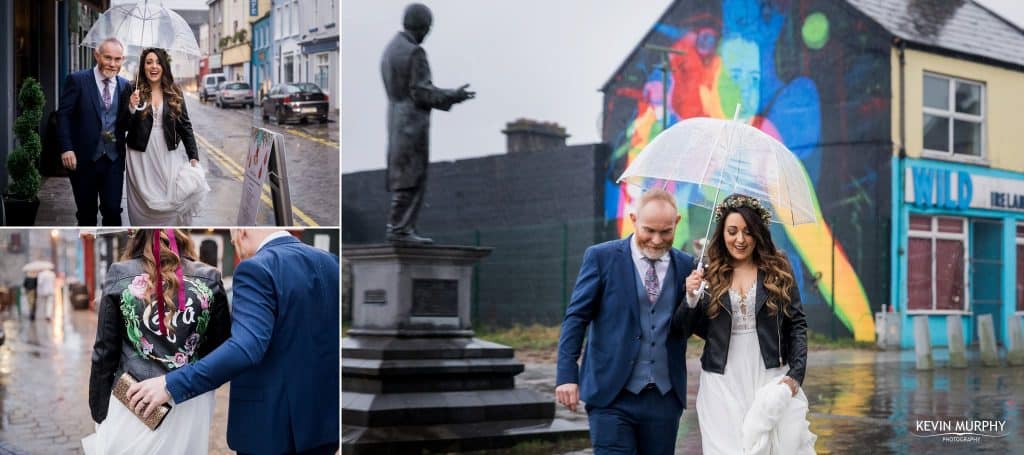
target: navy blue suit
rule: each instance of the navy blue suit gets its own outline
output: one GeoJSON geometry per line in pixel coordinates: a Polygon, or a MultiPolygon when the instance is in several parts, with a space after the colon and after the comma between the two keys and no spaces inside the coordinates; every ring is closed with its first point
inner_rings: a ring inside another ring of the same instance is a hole
{"type": "Polygon", "coordinates": [[[232,320],[231,337],[206,357],[194,364],[171,372],[166,377],[167,389],[177,403],[214,389],[231,380],[227,439],[229,446],[240,453],[278,454],[301,452],[328,446],[331,454],[339,446],[339,258],[288,237],[271,240],[251,258],[238,264],[233,280],[232,320]]]}
{"type": "Polygon", "coordinates": [[[125,135],[128,92],[128,81],[118,76],[112,95],[112,101],[117,104],[115,138],[113,156],[106,154],[96,159],[97,145],[101,143],[104,111],[102,96],[95,81],[94,67],[70,74],[65,78],[57,115],[57,139],[63,153],[70,150],[75,152],[77,168],[69,173],[77,210],[78,226],[97,226],[97,207],[102,214],[103,226],[121,226],[121,202],[125,163],[125,135]]]}
{"type": "MultiPolygon", "coordinates": [[[[609,422],[605,415],[595,420],[595,413],[612,407],[616,413],[625,408],[627,414],[635,410],[640,412],[654,404],[666,402],[656,389],[637,395],[625,390],[640,350],[642,333],[640,312],[649,307],[651,302],[641,302],[638,293],[641,280],[631,254],[631,237],[593,246],[587,249],[561,329],[558,351],[556,384],[579,383],[581,400],[586,402],[590,416],[592,440],[599,454],[614,450],[601,450],[599,439],[627,437],[621,429],[623,422],[610,422],[611,427],[594,428],[609,422]],[[581,366],[576,367],[586,332],[586,353],[581,366]]],[[[671,400],[676,411],[667,410],[668,418],[675,412],[674,423],[663,415],[662,421],[669,421],[671,429],[665,431],[643,431],[643,425],[630,437],[637,440],[612,442],[612,446],[644,452],[643,447],[668,447],[669,454],[674,443],[678,419],[686,403],[685,341],[680,332],[669,332],[665,345],[672,389],[665,397],[678,397],[678,404],[671,400]]],[[[685,279],[695,267],[693,257],[673,248],[670,253],[671,260],[665,281],[673,277],[676,296],[684,296],[685,279]]],[[[680,299],[671,303],[673,311],[680,303],[680,299]]]]}

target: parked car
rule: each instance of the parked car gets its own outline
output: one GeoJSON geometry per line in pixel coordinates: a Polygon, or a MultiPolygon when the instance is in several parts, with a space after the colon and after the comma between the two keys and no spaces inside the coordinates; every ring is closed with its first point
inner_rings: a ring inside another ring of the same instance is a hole
{"type": "Polygon", "coordinates": [[[217,94],[218,88],[221,83],[226,81],[226,76],[222,73],[212,73],[203,76],[199,90],[199,97],[202,102],[205,102],[212,98],[215,98],[217,94]]]}
{"type": "Polygon", "coordinates": [[[251,88],[249,84],[245,82],[222,82],[218,88],[215,104],[221,108],[232,105],[240,105],[250,107],[254,107],[254,100],[251,88]]]}
{"type": "Polygon", "coordinates": [[[301,121],[316,119],[323,123],[327,122],[329,98],[317,85],[310,83],[293,83],[291,84],[280,84],[273,87],[262,102],[262,116],[264,120],[274,117],[278,125],[292,120],[301,121]]]}

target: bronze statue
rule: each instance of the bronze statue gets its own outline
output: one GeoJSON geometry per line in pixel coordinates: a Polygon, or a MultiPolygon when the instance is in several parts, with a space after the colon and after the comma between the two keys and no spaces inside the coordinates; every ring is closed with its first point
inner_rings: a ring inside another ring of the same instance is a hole
{"type": "Polygon", "coordinates": [[[432,84],[430,70],[425,51],[420,45],[430,30],[432,19],[431,10],[424,5],[415,3],[406,7],[403,21],[404,29],[395,36],[384,51],[381,66],[382,77],[388,98],[388,164],[386,177],[388,191],[392,192],[387,234],[388,241],[398,243],[432,243],[431,239],[418,235],[415,229],[415,222],[424,197],[429,156],[429,134],[430,114],[432,109],[449,110],[453,105],[474,97],[475,93],[467,90],[468,84],[453,90],[437,88],[432,84]]]}

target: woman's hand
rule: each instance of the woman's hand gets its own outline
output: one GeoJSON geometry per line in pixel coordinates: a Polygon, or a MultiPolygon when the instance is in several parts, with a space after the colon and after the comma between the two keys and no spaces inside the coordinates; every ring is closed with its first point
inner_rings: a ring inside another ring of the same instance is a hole
{"type": "Polygon", "coordinates": [[[132,92],[132,94],[130,98],[130,102],[132,106],[138,106],[140,103],[140,93],[137,89],[132,92]]]}
{"type": "Polygon", "coordinates": [[[796,380],[788,376],[784,376],[779,383],[783,383],[789,386],[791,390],[792,396],[796,395],[799,389],[799,385],[797,384],[796,380]]]}
{"type": "Polygon", "coordinates": [[[703,280],[703,271],[700,267],[692,271],[691,273],[686,279],[685,285],[687,294],[692,295],[699,289],[703,280]]]}

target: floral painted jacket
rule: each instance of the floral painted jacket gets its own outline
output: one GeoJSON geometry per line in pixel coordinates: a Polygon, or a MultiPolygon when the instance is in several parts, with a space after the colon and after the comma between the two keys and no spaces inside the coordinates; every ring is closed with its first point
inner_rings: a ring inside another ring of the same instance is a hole
{"type": "MultiPolygon", "coordinates": [[[[89,395],[89,402],[93,420],[99,424],[105,419],[114,381],[125,371],[140,381],[163,375],[172,370],[197,361],[225,341],[230,335],[230,318],[227,298],[219,270],[202,263],[183,260],[186,302],[184,311],[177,311],[174,319],[165,319],[165,325],[172,329],[161,335],[155,305],[146,305],[152,280],[144,271],[141,260],[136,259],[112,264],[104,282],[99,310],[96,340],[93,348],[89,395]]],[[[165,306],[178,306],[176,297],[165,306]]]]}

